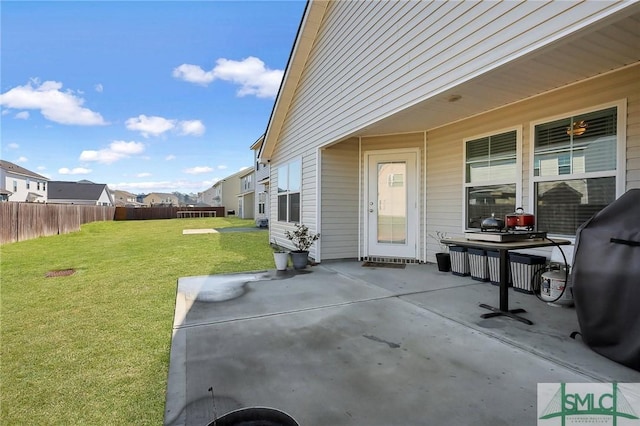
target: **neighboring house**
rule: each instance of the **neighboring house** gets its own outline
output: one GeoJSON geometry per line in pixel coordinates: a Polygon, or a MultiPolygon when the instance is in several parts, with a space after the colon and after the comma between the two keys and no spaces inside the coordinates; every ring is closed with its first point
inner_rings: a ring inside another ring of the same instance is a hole
{"type": "Polygon", "coordinates": [[[225,207],[226,214],[236,214],[236,207],[238,202],[237,198],[239,193],[241,193],[241,176],[245,176],[247,168],[243,168],[243,169],[235,173],[220,180],[213,185],[211,189],[212,199],[212,206],[217,207],[225,207]]]}
{"type": "Polygon", "coordinates": [[[255,192],[254,201],[255,199],[254,215],[257,226],[265,227],[268,226],[269,210],[268,193],[269,195],[269,164],[264,164],[258,161],[263,146],[264,138],[263,134],[251,147],[254,153],[254,162],[255,168],[254,172],[255,178],[255,192]]]}
{"type": "Polygon", "coordinates": [[[150,193],[143,198],[143,204],[151,207],[160,205],[161,206],[179,206],[179,201],[178,197],[174,194],[168,193],[150,193]]]}
{"type": "Polygon", "coordinates": [[[254,219],[255,199],[255,170],[252,168],[247,168],[239,175],[240,181],[240,192],[237,196],[237,202],[238,208],[236,213],[237,217],[244,219],[254,219]]]}
{"type": "Polygon", "coordinates": [[[84,180],[78,182],[56,181],[50,181],[48,187],[48,203],[69,204],[106,206],[115,206],[109,189],[106,184],[99,184],[84,180]]]}
{"type": "Polygon", "coordinates": [[[214,206],[214,191],[215,193],[213,186],[203,191],[198,193],[197,196],[197,200],[198,204],[204,205],[207,206],[214,206]]]}
{"type": "Polygon", "coordinates": [[[640,2],[533,2],[400,2],[309,1],[265,135],[260,161],[271,166],[270,204],[270,239],[290,247],[282,233],[301,221],[323,236],[310,250],[316,261],[339,258],[396,258],[412,261],[434,261],[439,246],[436,239],[428,237],[439,231],[455,237],[478,226],[478,218],[512,212],[518,207],[536,214],[538,227],[552,235],[574,238],[577,227],[587,218],[631,188],[640,186],[640,2]]]}
{"type": "Polygon", "coordinates": [[[137,195],[126,191],[120,190],[112,190],[112,197],[116,206],[127,207],[140,207],[144,205],[137,201],[137,195]]]}
{"type": "Polygon", "coordinates": [[[47,202],[47,186],[49,179],[20,166],[5,160],[0,160],[0,201],[30,202],[47,202]]]}

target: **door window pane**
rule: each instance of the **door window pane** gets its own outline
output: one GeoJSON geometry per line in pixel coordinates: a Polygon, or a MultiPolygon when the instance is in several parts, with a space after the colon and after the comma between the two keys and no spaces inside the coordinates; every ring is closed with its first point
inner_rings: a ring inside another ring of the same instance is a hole
{"type": "Polygon", "coordinates": [[[406,244],[407,232],[407,199],[406,176],[407,166],[405,162],[382,162],[378,163],[377,198],[377,240],[379,243],[398,244],[406,244]]]}

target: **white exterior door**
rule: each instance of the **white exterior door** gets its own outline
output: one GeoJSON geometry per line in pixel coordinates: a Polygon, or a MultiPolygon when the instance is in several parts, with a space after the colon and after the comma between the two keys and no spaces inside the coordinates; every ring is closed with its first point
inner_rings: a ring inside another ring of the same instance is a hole
{"type": "Polygon", "coordinates": [[[391,257],[416,258],[417,250],[418,217],[417,200],[417,161],[418,155],[417,151],[379,151],[366,154],[367,171],[365,205],[367,234],[367,255],[391,257]]]}

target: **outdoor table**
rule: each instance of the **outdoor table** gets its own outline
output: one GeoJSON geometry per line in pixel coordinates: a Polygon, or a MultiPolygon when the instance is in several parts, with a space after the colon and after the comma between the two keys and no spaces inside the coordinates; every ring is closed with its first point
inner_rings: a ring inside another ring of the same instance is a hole
{"type": "Polygon", "coordinates": [[[516,314],[527,312],[522,308],[509,310],[508,305],[508,251],[513,250],[529,249],[561,245],[570,245],[572,241],[556,239],[552,241],[548,239],[529,239],[520,241],[502,242],[492,242],[472,240],[465,238],[446,238],[441,240],[442,244],[459,246],[463,247],[498,251],[499,255],[499,269],[500,273],[499,292],[499,308],[484,304],[478,305],[493,312],[480,315],[483,319],[498,316],[506,316],[530,325],[534,324],[529,320],[516,314]]]}

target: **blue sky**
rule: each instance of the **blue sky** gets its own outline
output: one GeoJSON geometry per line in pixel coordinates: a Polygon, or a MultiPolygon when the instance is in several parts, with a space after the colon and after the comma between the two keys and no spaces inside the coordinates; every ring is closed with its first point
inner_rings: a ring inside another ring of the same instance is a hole
{"type": "Polygon", "coordinates": [[[264,133],[305,6],[304,0],[280,1],[213,1],[75,1],[5,1],[1,2],[0,157],[54,180],[75,181],[85,179],[135,193],[180,191],[187,193],[203,191],[216,181],[252,164],[253,155],[249,147],[264,133]]]}

